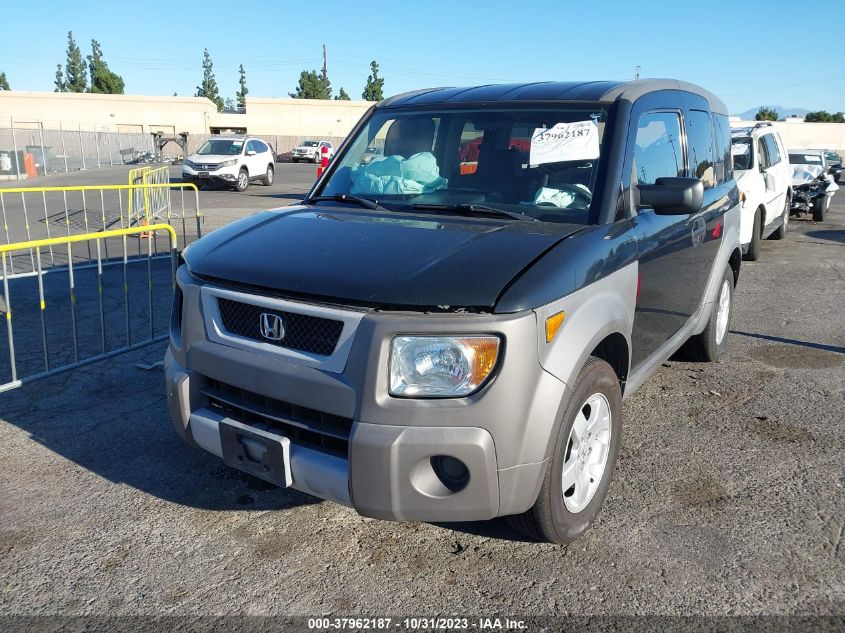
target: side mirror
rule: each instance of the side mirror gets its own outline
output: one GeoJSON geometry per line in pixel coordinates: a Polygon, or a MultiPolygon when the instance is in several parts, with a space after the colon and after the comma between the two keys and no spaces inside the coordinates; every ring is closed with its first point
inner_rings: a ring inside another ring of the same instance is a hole
{"type": "Polygon", "coordinates": [[[687,215],[699,212],[703,204],[703,184],[699,178],[672,177],[657,178],[654,185],[639,185],[639,208],[649,208],[659,215],[687,215]]]}
{"type": "Polygon", "coordinates": [[[256,155],[256,151],[254,150],[248,150],[246,153],[247,156],[252,156],[256,155]]]}

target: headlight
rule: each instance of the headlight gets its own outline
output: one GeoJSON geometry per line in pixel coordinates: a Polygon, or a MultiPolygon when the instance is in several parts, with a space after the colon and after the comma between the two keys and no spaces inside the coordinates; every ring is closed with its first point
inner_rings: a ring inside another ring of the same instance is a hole
{"type": "Polygon", "coordinates": [[[497,361],[500,344],[499,336],[478,336],[453,337],[431,336],[398,336],[392,340],[390,359],[390,395],[403,397],[454,397],[465,396],[477,390],[493,371],[497,361]]]}
{"type": "Polygon", "coordinates": [[[184,159],[183,161],[183,165],[193,169],[194,167],[195,169],[195,164],[191,161],[187,159],[184,159]]]}
{"type": "Polygon", "coordinates": [[[227,160],[220,163],[220,167],[226,167],[235,165],[239,161],[236,159],[229,159],[231,160],[227,160]]]}

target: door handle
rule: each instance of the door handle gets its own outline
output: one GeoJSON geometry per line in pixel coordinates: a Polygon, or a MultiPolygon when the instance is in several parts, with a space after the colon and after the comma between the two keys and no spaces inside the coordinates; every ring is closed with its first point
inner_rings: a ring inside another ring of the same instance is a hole
{"type": "Polygon", "coordinates": [[[692,224],[691,235],[693,246],[703,243],[704,236],[706,231],[706,223],[702,217],[696,217],[692,224]]]}

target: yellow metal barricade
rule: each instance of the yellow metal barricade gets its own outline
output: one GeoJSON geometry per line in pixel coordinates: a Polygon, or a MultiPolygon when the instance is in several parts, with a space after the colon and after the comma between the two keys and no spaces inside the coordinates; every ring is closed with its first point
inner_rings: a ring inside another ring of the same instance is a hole
{"type": "Polygon", "coordinates": [[[129,198],[129,216],[131,225],[139,225],[145,222],[150,223],[168,217],[171,212],[171,203],[170,190],[162,187],[153,187],[149,185],[170,185],[170,166],[161,166],[159,167],[143,167],[130,170],[128,180],[128,185],[144,185],[142,189],[133,190],[129,198]]]}
{"type": "Polygon", "coordinates": [[[26,382],[84,365],[162,340],[167,336],[177,260],[177,233],[170,224],[160,223],[141,227],[132,227],[0,245],[3,295],[0,311],[5,314],[8,357],[5,361],[9,379],[0,385],[0,392],[17,387],[26,382]],[[13,253],[22,251],[32,252],[36,274],[27,278],[11,278],[9,263],[13,253]],[[43,261],[53,249],[67,251],[67,267],[45,268],[43,261]],[[82,244],[95,255],[92,266],[76,266],[73,247],[82,244]],[[132,258],[130,239],[139,237],[143,232],[150,236],[146,243],[147,251],[143,257],[132,258]],[[167,237],[169,267],[163,258],[156,258],[153,246],[157,233],[167,237]],[[122,246],[120,254],[110,263],[103,258],[107,240],[119,241],[122,246]],[[164,291],[166,300],[156,302],[155,290],[164,291]],[[61,282],[61,272],[67,272],[67,282],[61,282]],[[16,328],[19,313],[23,315],[22,324],[16,328]]]}
{"type": "MultiPolygon", "coordinates": [[[[0,241],[7,244],[52,238],[63,234],[67,236],[160,223],[170,224],[176,231],[182,244],[188,244],[201,236],[202,215],[199,209],[199,194],[196,186],[190,183],[152,182],[164,178],[166,167],[133,169],[129,178],[139,180],[137,184],[89,186],[0,188],[0,210],[2,214],[3,232],[0,241]]],[[[13,254],[9,260],[9,276],[33,275],[37,272],[33,248],[13,254]]],[[[67,265],[66,257],[50,245],[46,249],[43,264],[48,267],[67,265]]],[[[88,259],[93,260],[93,252],[88,252],[88,259]]],[[[110,259],[107,249],[103,258],[110,259]]]]}

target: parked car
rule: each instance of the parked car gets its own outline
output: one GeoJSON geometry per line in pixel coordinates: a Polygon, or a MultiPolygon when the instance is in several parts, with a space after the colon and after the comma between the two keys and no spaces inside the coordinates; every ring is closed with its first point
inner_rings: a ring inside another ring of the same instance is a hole
{"type": "Polygon", "coordinates": [[[787,231],[792,194],[792,169],[787,161],[785,145],[776,129],[769,122],[761,122],[749,128],[732,128],[732,150],[736,181],[739,188],[742,207],[740,229],[740,239],[745,257],[753,261],[759,259],[760,241],[770,236],[775,239],[782,239],[787,231]]]}
{"type": "Polygon", "coordinates": [[[832,151],[824,150],[825,157],[828,167],[828,172],[837,184],[840,182],[842,170],[842,160],[839,154],[832,151]]]}
{"type": "Polygon", "coordinates": [[[208,139],[197,152],[182,161],[182,181],[194,183],[198,188],[210,182],[232,186],[239,191],[246,191],[250,182],[259,181],[268,186],[273,183],[275,157],[269,145],[259,138],[239,136],[221,136],[208,139]]]}
{"type": "Polygon", "coordinates": [[[291,158],[292,162],[308,162],[319,163],[322,158],[322,149],[324,146],[327,150],[327,158],[331,159],[334,152],[334,148],[330,142],[322,140],[307,140],[295,147],[291,153],[291,158]]]}
{"type": "Polygon", "coordinates": [[[804,149],[790,149],[789,154],[789,161],[793,170],[793,182],[794,198],[792,204],[792,212],[800,217],[804,213],[812,213],[813,221],[823,221],[830,204],[830,199],[839,188],[829,171],[824,150],[804,149]]]}
{"type": "Polygon", "coordinates": [[[374,106],[299,206],[260,212],[204,236],[183,251],[165,365],[169,409],[175,430],[188,442],[221,457],[226,464],[275,483],[353,507],[364,516],[393,520],[470,521],[508,515],[517,527],[533,537],[564,543],[582,534],[596,517],[610,485],[622,434],[622,403],[678,349],[697,360],[718,360],[728,344],[734,292],[741,264],[739,193],[732,170],[729,123],[724,103],[702,88],[672,79],[627,82],[547,83],[420,91],[387,99],[374,106]],[[458,158],[464,129],[483,135],[473,173],[462,173],[458,158]],[[384,139],[383,159],[360,163],[375,137],[384,139]]]}

